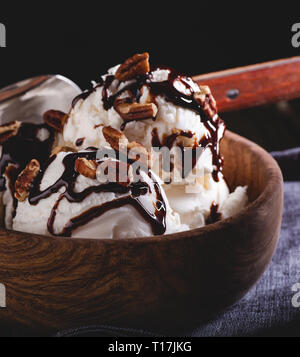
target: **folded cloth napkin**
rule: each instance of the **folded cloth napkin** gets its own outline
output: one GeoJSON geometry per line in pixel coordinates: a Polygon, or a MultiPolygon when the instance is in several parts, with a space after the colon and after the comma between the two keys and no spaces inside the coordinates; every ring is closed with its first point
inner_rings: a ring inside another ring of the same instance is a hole
{"type": "Polygon", "coordinates": [[[137,328],[125,328],[100,325],[96,326],[87,326],[65,331],[58,332],[56,336],[111,336],[115,337],[122,336],[134,337],[169,336],[201,337],[208,336],[300,336],[300,148],[271,153],[281,167],[285,180],[284,187],[285,193],[283,218],[279,241],[275,254],[268,268],[260,280],[245,297],[210,321],[195,327],[195,322],[191,321],[190,326],[185,326],[174,331],[173,326],[164,326],[158,331],[148,331],[146,320],[143,329],[137,328]]]}

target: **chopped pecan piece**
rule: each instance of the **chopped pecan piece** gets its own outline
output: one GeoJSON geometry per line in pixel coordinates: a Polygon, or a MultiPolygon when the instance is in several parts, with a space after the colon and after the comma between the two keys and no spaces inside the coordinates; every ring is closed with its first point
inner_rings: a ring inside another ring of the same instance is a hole
{"type": "Polygon", "coordinates": [[[6,141],[13,136],[15,136],[17,133],[21,124],[21,122],[19,121],[12,121],[14,122],[7,123],[0,126],[0,144],[4,143],[6,141]]]}
{"type": "Polygon", "coordinates": [[[211,118],[213,118],[217,113],[217,107],[216,102],[214,98],[211,93],[210,88],[207,86],[199,86],[200,90],[199,92],[194,93],[194,98],[202,107],[206,115],[207,115],[211,118]]]}
{"type": "Polygon", "coordinates": [[[51,157],[52,155],[56,155],[60,152],[76,152],[76,150],[70,147],[66,146],[57,146],[55,147],[54,147],[51,153],[51,157]]]}
{"type": "Polygon", "coordinates": [[[80,174],[84,176],[89,178],[94,179],[96,178],[96,172],[98,164],[97,163],[95,160],[89,160],[85,158],[77,158],[75,162],[75,170],[80,174]]]}
{"type": "Polygon", "coordinates": [[[110,126],[105,126],[107,127],[103,127],[102,133],[103,133],[105,139],[110,145],[113,149],[118,151],[119,149],[123,147],[127,147],[128,144],[128,140],[124,134],[115,129],[110,126]]]}
{"type": "Polygon", "coordinates": [[[172,130],[172,134],[176,136],[177,142],[179,144],[183,147],[194,147],[195,143],[196,141],[197,143],[197,139],[196,134],[190,131],[184,131],[180,129],[174,128],[172,130]]]}
{"type": "Polygon", "coordinates": [[[206,95],[210,95],[211,93],[209,86],[203,85],[201,86],[199,86],[200,91],[194,93],[194,99],[199,102],[199,103],[204,104],[206,96],[206,95]]]}
{"type": "Polygon", "coordinates": [[[129,142],[125,135],[112,127],[108,126],[103,128],[103,134],[106,140],[114,150],[126,152],[128,153],[128,158],[134,161],[140,160],[143,165],[147,166],[149,157],[150,155],[147,149],[142,145],[136,142],[129,142]]]}
{"type": "Polygon", "coordinates": [[[155,117],[157,113],[157,108],[155,104],[153,103],[144,103],[146,104],[138,103],[129,103],[118,101],[114,106],[115,110],[119,113],[123,120],[127,121],[140,120],[152,118],[156,118],[155,117]]]}
{"type": "Polygon", "coordinates": [[[127,59],[118,69],[114,77],[120,81],[126,81],[131,79],[138,75],[146,74],[146,73],[150,71],[149,58],[149,54],[146,52],[142,54],[136,54],[133,56],[127,59]]]}
{"type": "Polygon", "coordinates": [[[68,114],[58,110],[48,110],[48,111],[44,113],[43,118],[44,122],[49,126],[53,128],[57,131],[62,133],[63,131],[64,124],[66,123],[68,116],[68,114]]]}
{"type": "Polygon", "coordinates": [[[28,197],[31,186],[38,173],[40,169],[40,165],[38,161],[36,159],[32,159],[26,166],[23,171],[19,174],[17,179],[15,183],[15,198],[19,201],[23,201],[28,197]]]}

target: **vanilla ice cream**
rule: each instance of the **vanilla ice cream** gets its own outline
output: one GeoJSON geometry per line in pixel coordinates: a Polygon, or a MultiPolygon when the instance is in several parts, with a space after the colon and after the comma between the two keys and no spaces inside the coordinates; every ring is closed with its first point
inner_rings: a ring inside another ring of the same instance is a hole
{"type": "MultiPolygon", "coordinates": [[[[187,229],[180,222],[179,216],[173,213],[157,179],[152,172],[141,172],[142,182],[129,182],[123,185],[117,182],[102,182],[95,178],[88,177],[88,173],[76,167],[76,161],[81,159],[92,160],[100,165],[103,161],[97,161],[97,150],[87,150],[77,152],[60,152],[50,158],[50,163],[39,173],[35,187],[24,201],[18,202],[12,223],[12,229],[20,231],[49,235],[78,237],[85,238],[112,238],[116,239],[149,236],[156,234],[171,233],[187,229]]],[[[116,159],[115,164],[119,164],[116,159]]]]}
{"type": "Polygon", "coordinates": [[[190,78],[180,74],[167,67],[154,67],[143,76],[139,74],[127,80],[118,79],[118,72],[123,65],[118,65],[108,70],[107,74],[103,75],[100,83],[93,83],[93,88],[76,97],[69,114],[69,118],[63,130],[63,137],[67,145],[76,148],[91,146],[99,147],[107,144],[102,132],[103,128],[109,125],[123,132],[129,141],[137,141],[151,151],[152,163],[151,169],[162,179],[164,188],[171,206],[180,216],[182,223],[188,225],[190,229],[202,226],[210,219],[212,211],[217,205],[219,216],[225,218],[238,212],[247,202],[246,188],[239,188],[234,194],[230,193],[222,173],[222,158],[219,151],[219,144],[224,134],[225,125],[218,115],[215,101],[208,87],[199,85],[190,78]],[[129,115],[123,112],[121,106],[125,103],[138,103],[143,111],[143,105],[155,104],[155,110],[147,116],[129,115]],[[192,170],[187,170],[187,175],[182,175],[181,160],[177,160],[179,152],[178,148],[193,151],[196,159],[192,166],[192,170]],[[153,148],[168,148],[173,159],[173,169],[165,171],[161,168],[158,154],[153,148]],[[190,172],[196,172],[193,176],[190,172]]]}
{"type": "Polygon", "coordinates": [[[172,233],[197,228],[234,215],[247,205],[247,187],[238,187],[231,193],[222,174],[223,161],[219,145],[225,130],[225,125],[218,115],[215,101],[208,87],[199,85],[190,78],[164,66],[150,67],[148,53],[142,53],[129,58],[125,62],[110,69],[101,78],[99,83],[93,82],[90,90],[85,91],[74,99],[68,114],[53,110],[45,113],[44,120],[50,132],[40,133],[37,145],[46,142],[42,157],[37,146],[23,157],[8,160],[14,151],[12,143],[15,139],[17,145],[23,125],[15,130],[12,140],[5,137],[2,144],[0,188],[3,194],[6,227],[16,230],[49,235],[88,238],[128,238],[172,233]],[[128,155],[131,161],[127,165],[127,174],[125,182],[115,181],[102,170],[102,176],[97,173],[103,165],[123,167],[122,154],[128,155]],[[118,155],[113,158],[100,158],[96,154],[107,148],[118,155]],[[137,171],[135,164],[142,158],[146,160],[137,171]],[[134,160],[129,154],[132,147],[137,155],[134,160]],[[53,127],[56,131],[55,140],[51,135],[53,127]],[[134,179],[138,170],[139,180],[134,179]]]}

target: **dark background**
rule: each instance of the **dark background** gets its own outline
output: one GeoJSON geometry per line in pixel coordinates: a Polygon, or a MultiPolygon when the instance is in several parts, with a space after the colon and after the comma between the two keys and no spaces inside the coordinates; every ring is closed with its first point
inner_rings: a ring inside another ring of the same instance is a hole
{"type": "Polygon", "coordinates": [[[138,2],[97,1],[65,2],[37,2],[33,5],[10,2],[10,7],[0,4],[0,21],[7,26],[7,48],[0,50],[0,86],[34,75],[49,73],[59,73],[71,78],[83,88],[89,85],[89,81],[98,77],[111,66],[119,63],[127,57],[139,51],[149,51],[152,62],[171,65],[188,74],[197,74],[286,57],[298,55],[300,51],[291,46],[291,27],[293,23],[300,22],[300,5],[288,6],[286,2],[263,7],[263,2],[257,3],[253,2],[221,5],[219,1],[212,2],[190,1],[173,1],[147,2],[142,0],[138,2]]]}
{"type": "MultiPolygon", "coordinates": [[[[83,89],[89,87],[91,80],[96,80],[109,68],[137,52],[148,51],[152,63],[169,65],[189,75],[204,73],[276,59],[300,55],[300,48],[296,49],[291,46],[291,26],[300,20],[300,5],[291,5],[287,2],[241,2],[236,3],[189,1],[160,1],[120,2],[116,1],[44,2],[27,3],[12,2],[0,5],[0,21],[6,25],[7,33],[7,48],[0,48],[0,87],[28,77],[40,74],[59,73],[73,80],[83,89]]],[[[258,111],[256,109],[235,113],[223,114],[229,128],[256,141],[268,150],[275,150],[299,145],[299,120],[294,119],[287,129],[282,127],[285,120],[275,107],[268,107],[258,111]],[[271,120],[274,116],[279,118],[271,120]]]]}

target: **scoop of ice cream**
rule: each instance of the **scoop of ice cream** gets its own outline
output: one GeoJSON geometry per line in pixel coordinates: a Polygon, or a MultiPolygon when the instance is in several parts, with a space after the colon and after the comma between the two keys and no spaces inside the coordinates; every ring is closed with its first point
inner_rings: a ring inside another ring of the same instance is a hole
{"type": "Polygon", "coordinates": [[[246,188],[238,187],[231,194],[222,173],[223,159],[220,152],[220,142],[224,134],[225,125],[218,115],[215,101],[208,87],[199,85],[190,78],[167,67],[149,65],[148,54],[144,53],[130,58],[123,63],[112,68],[90,89],[76,97],[68,114],[53,110],[45,113],[44,120],[47,125],[33,133],[37,126],[29,128],[22,124],[14,139],[6,139],[2,149],[0,187],[4,193],[3,200],[6,210],[6,227],[28,232],[50,235],[90,238],[124,238],[176,232],[196,228],[236,214],[247,204],[246,188]],[[25,166],[32,159],[38,159],[42,167],[36,178],[26,186],[31,187],[24,199],[16,201],[15,184],[25,166]],[[139,156],[150,160],[139,170],[140,179],[135,181],[132,156],[125,164],[125,181],[119,179],[125,161],[119,157],[113,158],[98,157],[98,152],[105,148],[120,153],[128,153],[133,146],[139,156]],[[22,140],[18,143],[19,134],[27,130],[29,137],[35,137],[33,149],[28,151],[22,140]],[[59,150],[45,163],[54,144],[66,147],[63,151],[59,150]],[[111,165],[118,173],[116,181],[109,174],[111,165]],[[43,129],[53,127],[57,132],[54,140],[51,129],[47,140],[47,132],[43,129]],[[44,141],[45,150],[38,149],[44,141]],[[24,148],[24,153],[18,154],[20,147],[24,148]],[[97,171],[107,165],[106,170],[97,171]]]}
{"type": "MultiPolygon", "coordinates": [[[[191,148],[194,152],[195,159],[191,167],[201,171],[217,174],[221,165],[221,161],[218,144],[223,135],[225,127],[223,121],[218,117],[215,102],[207,86],[199,86],[190,78],[165,67],[154,67],[148,73],[132,75],[127,81],[119,78],[118,73],[123,65],[119,65],[108,70],[108,74],[102,76],[100,83],[94,83],[93,88],[84,92],[74,99],[68,120],[63,129],[63,135],[66,145],[76,148],[83,148],[91,146],[99,147],[107,144],[102,132],[104,126],[110,126],[123,132],[129,141],[137,141],[147,148],[167,148],[174,157],[175,148],[191,148]]],[[[174,165],[174,175],[180,170],[180,166],[174,165]]],[[[155,173],[162,176],[157,168],[153,167],[155,173]]],[[[181,183],[188,178],[188,169],[187,174],[182,178],[181,183]]],[[[164,171],[164,177],[166,180],[168,175],[164,171]]],[[[154,158],[153,162],[158,162],[154,158]]]]}
{"type": "Polygon", "coordinates": [[[108,145],[102,129],[109,125],[123,132],[129,141],[138,141],[151,151],[152,164],[151,169],[161,178],[172,209],[180,215],[182,222],[192,228],[203,226],[207,222],[225,217],[230,213],[234,214],[247,203],[246,188],[237,190],[238,194],[230,194],[229,190],[222,174],[222,166],[223,162],[219,149],[219,145],[225,130],[224,122],[218,116],[215,100],[207,86],[200,86],[190,78],[167,67],[154,67],[143,73],[133,71],[129,77],[124,79],[123,73],[128,69],[128,63],[135,60],[135,56],[125,62],[110,69],[106,75],[102,76],[100,83],[94,83],[93,88],[84,92],[74,99],[67,123],[64,127],[63,134],[66,144],[74,147],[108,145]],[[166,148],[169,152],[169,166],[161,165],[160,156],[166,148]],[[188,156],[190,160],[188,165],[188,156]]]}
{"type": "MultiPolygon", "coordinates": [[[[107,162],[103,159],[98,160],[99,150],[91,149],[77,152],[60,152],[50,158],[49,164],[44,167],[39,174],[26,200],[18,202],[12,224],[12,228],[16,230],[47,235],[68,236],[86,238],[127,238],[147,236],[158,234],[170,233],[186,229],[186,226],[180,224],[179,216],[173,213],[157,177],[150,171],[140,171],[141,179],[138,183],[131,180],[124,182],[119,182],[117,176],[115,180],[105,180],[97,175],[99,167],[107,162]]],[[[118,168],[119,160],[109,161],[118,168]]]]}
{"type": "MultiPolygon", "coordinates": [[[[108,74],[103,75],[100,83],[94,83],[92,89],[84,92],[74,99],[67,123],[64,128],[63,135],[65,142],[77,148],[89,146],[94,146],[98,147],[104,145],[105,141],[101,133],[102,126],[110,126],[123,131],[130,141],[136,140],[148,148],[151,148],[154,140],[167,141],[166,137],[172,135],[175,141],[174,129],[191,134],[199,141],[203,136],[208,136],[209,132],[199,117],[198,113],[187,108],[182,107],[168,100],[164,93],[155,96],[155,101],[152,93],[151,85],[168,82],[169,77],[172,73],[172,69],[162,69],[158,68],[151,71],[145,81],[138,83],[138,78],[123,82],[115,78],[116,71],[120,66],[118,65],[108,70],[108,74]],[[153,113],[150,110],[148,118],[146,113],[144,118],[137,117],[135,120],[134,115],[129,119],[123,119],[127,115],[122,113],[122,102],[114,105],[113,101],[124,100],[126,104],[127,98],[129,106],[134,101],[138,101],[139,104],[146,105],[153,101],[158,110],[153,113]],[[136,84],[139,88],[138,98],[132,98],[131,90],[136,84]]],[[[200,93],[199,87],[195,83],[193,89],[200,93]]]]}
{"type": "Polygon", "coordinates": [[[220,176],[218,183],[208,174],[203,177],[196,185],[188,187],[184,185],[172,186],[164,185],[165,191],[173,211],[179,214],[181,223],[187,225],[190,229],[194,229],[227,218],[236,214],[244,207],[245,207],[248,201],[247,196],[247,187],[238,187],[231,194],[223,177],[220,176]]]}

